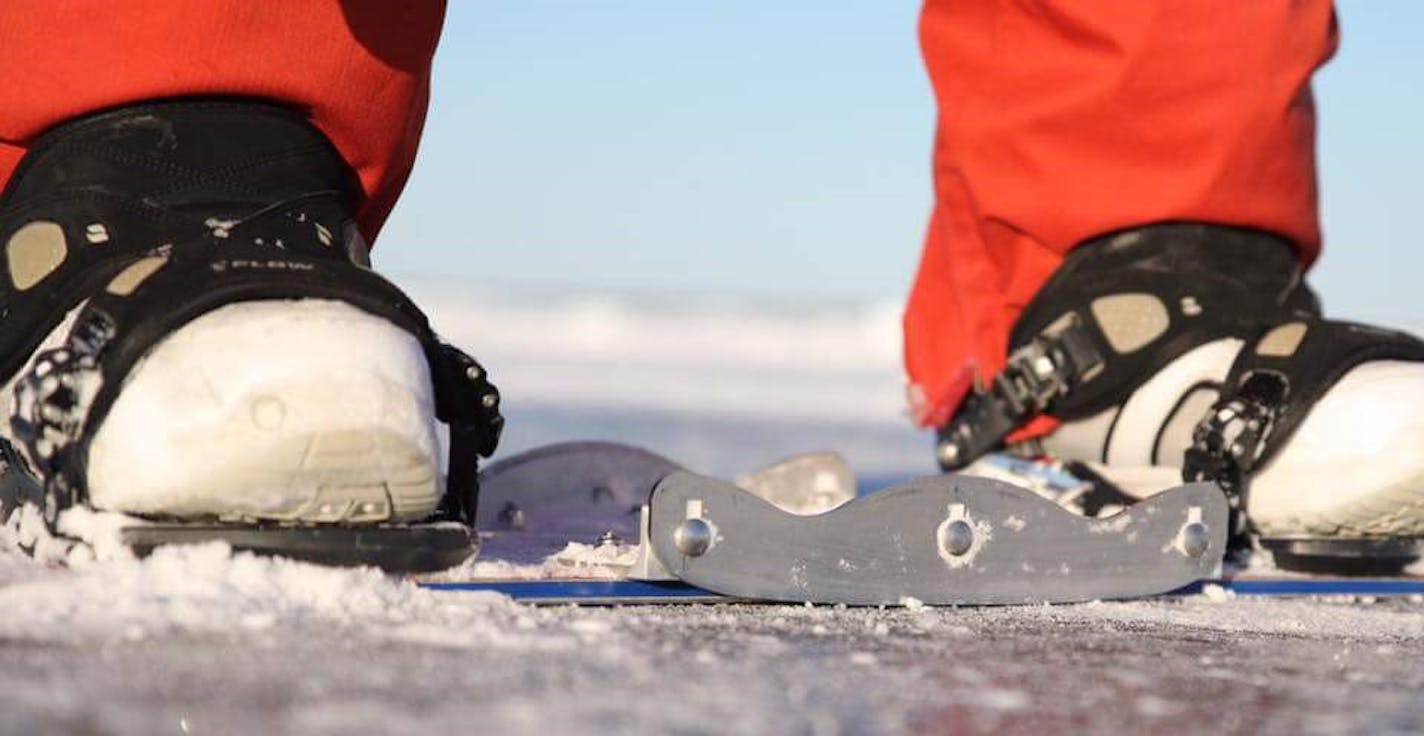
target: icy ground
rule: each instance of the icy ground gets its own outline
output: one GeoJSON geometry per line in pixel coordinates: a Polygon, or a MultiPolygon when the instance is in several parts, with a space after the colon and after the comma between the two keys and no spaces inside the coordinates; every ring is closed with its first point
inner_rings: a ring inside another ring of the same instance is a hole
{"type": "MultiPolygon", "coordinates": [[[[1406,733],[1423,731],[1424,601],[1188,599],[1025,608],[888,610],[787,606],[627,608],[529,608],[489,594],[429,592],[369,571],[341,571],[235,555],[212,546],[160,552],[146,561],[107,562],[76,570],[43,567],[13,552],[0,552],[0,734],[499,733],[1221,733],[1406,733]]],[[[799,312],[716,307],[643,310],[619,303],[473,304],[445,295],[436,316],[444,329],[480,351],[505,391],[511,422],[507,452],[554,440],[596,437],[641,443],[707,472],[733,473],[803,450],[842,447],[860,469],[881,476],[928,471],[926,439],[898,423],[893,314],[880,307],[799,312]],[[541,329],[551,343],[534,342],[525,331],[492,332],[465,313],[541,329]],[[698,325],[698,340],[674,329],[680,319],[698,325]]]]}

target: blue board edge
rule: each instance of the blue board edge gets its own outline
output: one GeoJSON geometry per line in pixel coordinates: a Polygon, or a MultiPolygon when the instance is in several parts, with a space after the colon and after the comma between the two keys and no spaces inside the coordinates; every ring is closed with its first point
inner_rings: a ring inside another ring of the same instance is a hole
{"type": "Polygon", "coordinates": [[[1424,595],[1424,579],[1413,578],[1331,578],[1228,579],[1199,581],[1175,591],[1170,595],[1188,595],[1199,594],[1209,585],[1216,585],[1227,591],[1242,595],[1282,596],[1329,595],[1387,596],[1424,595]]]}
{"type": "Polygon", "coordinates": [[[541,601],[602,601],[633,602],[640,601],[667,602],[728,601],[732,598],[676,581],[596,580],[495,580],[489,581],[420,583],[421,587],[439,591],[483,591],[501,593],[516,600],[536,602],[541,601]]]}
{"type": "MultiPolygon", "coordinates": [[[[420,583],[421,587],[438,591],[483,591],[500,593],[519,601],[534,602],[727,602],[735,599],[678,581],[661,582],[630,580],[489,580],[466,582],[436,582],[420,583]]],[[[1386,596],[1424,595],[1424,579],[1412,578],[1305,578],[1299,579],[1222,579],[1198,581],[1164,595],[1177,596],[1201,594],[1207,585],[1216,585],[1226,591],[1245,596],[1319,596],[1323,595],[1386,596]]]]}

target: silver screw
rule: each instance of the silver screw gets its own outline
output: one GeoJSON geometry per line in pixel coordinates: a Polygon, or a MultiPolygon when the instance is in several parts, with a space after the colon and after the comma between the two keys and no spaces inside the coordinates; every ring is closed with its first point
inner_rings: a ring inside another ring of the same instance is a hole
{"type": "Polygon", "coordinates": [[[713,539],[713,530],[709,523],[699,518],[691,518],[682,522],[674,532],[673,541],[678,550],[688,557],[698,557],[705,553],[711,546],[713,539]]]}
{"type": "Polygon", "coordinates": [[[493,393],[489,393],[482,396],[481,401],[482,405],[486,408],[494,408],[498,402],[498,396],[493,393]]]}
{"type": "Polygon", "coordinates": [[[597,540],[596,546],[600,547],[613,546],[623,543],[622,537],[612,530],[608,530],[601,534],[597,540]]]}
{"type": "Polygon", "coordinates": [[[944,551],[953,556],[961,556],[970,551],[974,542],[974,530],[969,523],[961,519],[957,519],[945,526],[941,542],[944,551]]]}
{"type": "Polygon", "coordinates": [[[960,451],[957,445],[950,441],[946,440],[939,443],[936,449],[937,458],[941,465],[948,467],[956,465],[959,459],[960,451]]]}
{"type": "Polygon", "coordinates": [[[473,381],[477,381],[482,378],[483,374],[479,366],[475,365],[472,365],[466,368],[465,374],[468,380],[473,381]]]}
{"type": "Polygon", "coordinates": [[[1190,557],[1196,558],[1201,556],[1207,551],[1210,541],[1210,537],[1207,527],[1199,522],[1193,522],[1186,525],[1181,531],[1181,546],[1184,553],[1190,557]]]}
{"type": "Polygon", "coordinates": [[[526,528],[527,524],[527,519],[525,511],[512,502],[507,502],[498,513],[498,520],[503,528],[515,530],[522,530],[526,528]]]}

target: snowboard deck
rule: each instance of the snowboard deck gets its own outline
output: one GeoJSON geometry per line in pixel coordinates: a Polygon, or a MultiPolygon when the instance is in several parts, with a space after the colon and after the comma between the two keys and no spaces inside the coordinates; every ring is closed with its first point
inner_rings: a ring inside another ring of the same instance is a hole
{"type": "MultiPolygon", "coordinates": [[[[458,592],[478,591],[499,593],[520,602],[535,605],[639,605],[761,603],[773,602],[726,596],[678,581],[660,581],[572,579],[520,580],[507,579],[454,582],[424,582],[421,586],[435,591],[458,592]]],[[[1203,594],[1213,585],[1229,595],[1249,597],[1315,597],[1338,596],[1369,597],[1424,597],[1424,578],[1272,577],[1207,578],[1160,595],[1168,598],[1203,594]]]]}
{"type": "MultiPolygon", "coordinates": [[[[859,605],[1001,605],[1226,593],[1245,596],[1424,596],[1424,578],[1405,574],[1424,548],[1420,540],[1258,540],[1292,572],[1220,574],[1226,546],[1226,499],[1212,484],[1192,484],[1161,493],[1107,517],[1080,516],[1063,508],[1092,484],[1053,463],[991,455],[979,476],[941,475],[909,480],[878,491],[861,487],[838,454],[808,453],[728,481],[699,476],[647,450],[609,442],[576,442],[541,447],[492,464],[480,474],[482,496],[475,530],[459,522],[366,526],[308,526],[168,523],[143,519],[122,530],[123,542],[142,557],[161,545],[226,541],[236,550],[332,565],[373,565],[397,574],[415,574],[420,585],[439,591],[492,591],[534,604],[626,604],[772,602],[859,605]],[[636,560],[574,559],[533,574],[528,566],[554,560],[572,541],[636,552],[636,560]],[[419,578],[466,562],[478,551],[474,577],[419,578]],[[493,561],[514,567],[494,566],[481,578],[478,565],[493,561]]],[[[42,492],[27,474],[7,470],[0,478],[0,512],[42,500],[42,492]]]]}

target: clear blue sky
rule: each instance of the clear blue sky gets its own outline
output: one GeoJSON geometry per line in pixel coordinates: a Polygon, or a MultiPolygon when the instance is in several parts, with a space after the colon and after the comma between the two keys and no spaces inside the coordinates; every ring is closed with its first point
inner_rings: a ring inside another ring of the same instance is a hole
{"type": "MultiPolygon", "coordinates": [[[[595,288],[667,288],[782,296],[899,297],[909,284],[930,199],[928,154],[934,113],[916,42],[917,3],[901,0],[669,2],[665,0],[453,0],[436,64],[435,97],[416,173],[383,238],[377,262],[393,274],[595,288]]],[[[1414,218],[1424,210],[1424,49],[1424,4],[1407,0],[1351,0],[1338,4],[1345,33],[1342,51],[1317,79],[1328,252],[1315,279],[1333,313],[1424,325],[1423,236],[1414,218]]]]}

